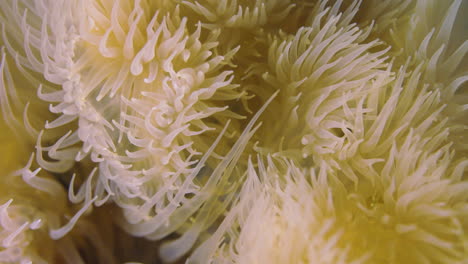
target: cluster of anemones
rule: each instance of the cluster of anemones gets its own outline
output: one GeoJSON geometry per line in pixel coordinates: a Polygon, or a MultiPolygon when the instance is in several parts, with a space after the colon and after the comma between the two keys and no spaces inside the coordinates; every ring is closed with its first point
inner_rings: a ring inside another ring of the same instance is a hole
{"type": "Polygon", "coordinates": [[[253,263],[462,263],[468,259],[468,140],[466,136],[468,107],[467,72],[468,34],[459,15],[468,5],[461,0],[334,0],[299,1],[295,0],[182,0],[4,0],[0,3],[1,45],[0,87],[2,171],[0,189],[0,263],[111,263],[126,262],[253,263]]]}

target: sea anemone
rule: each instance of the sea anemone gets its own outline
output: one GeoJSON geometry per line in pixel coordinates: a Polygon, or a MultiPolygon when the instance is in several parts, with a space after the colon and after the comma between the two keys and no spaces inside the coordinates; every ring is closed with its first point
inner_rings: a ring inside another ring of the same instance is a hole
{"type": "Polygon", "coordinates": [[[288,0],[178,0],[4,0],[0,5],[1,40],[0,89],[2,169],[0,191],[0,263],[117,263],[121,262],[258,263],[462,263],[468,259],[468,189],[466,170],[468,164],[467,111],[467,30],[461,14],[468,6],[464,0],[316,0],[310,1],[288,0]]]}

